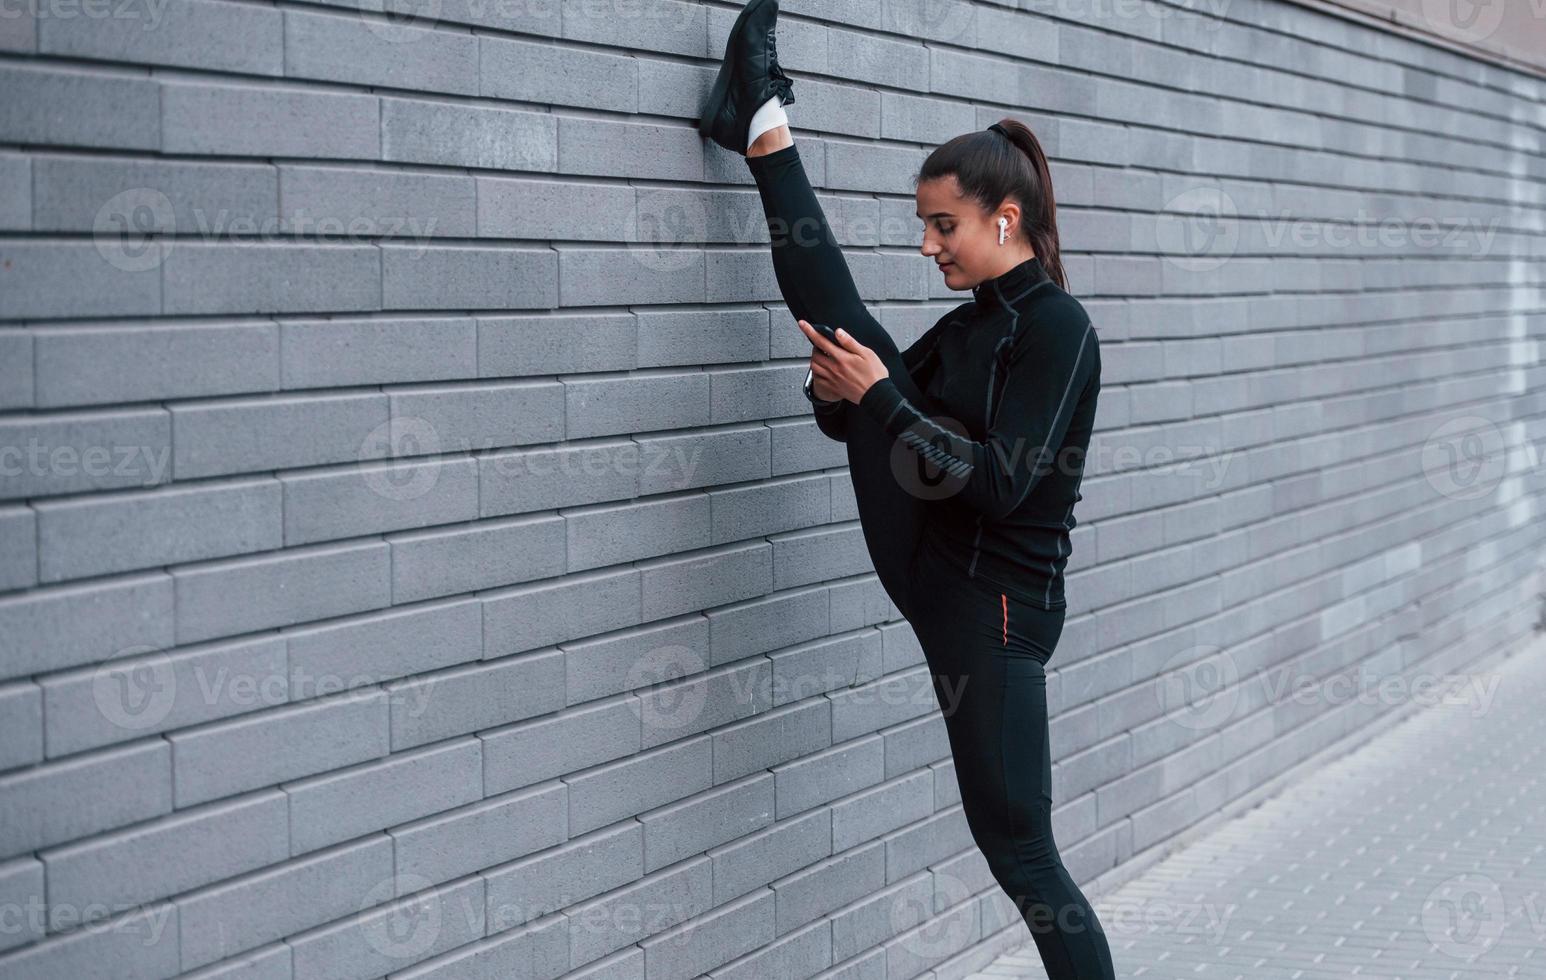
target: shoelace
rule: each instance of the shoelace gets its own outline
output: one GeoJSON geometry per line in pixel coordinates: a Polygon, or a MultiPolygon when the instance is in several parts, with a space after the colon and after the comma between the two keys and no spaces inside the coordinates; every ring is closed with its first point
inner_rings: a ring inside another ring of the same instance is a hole
{"type": "Polygon", "coordinates": [[[769,59],[769,75],[773,82],[773,90],[780,98],[781,104],[792,104],[795,100],[792,90],[792,80],[784,71],[778,61],[776,36],[775,32],[770,31],[767,36],[767,48],[769,59]]]}

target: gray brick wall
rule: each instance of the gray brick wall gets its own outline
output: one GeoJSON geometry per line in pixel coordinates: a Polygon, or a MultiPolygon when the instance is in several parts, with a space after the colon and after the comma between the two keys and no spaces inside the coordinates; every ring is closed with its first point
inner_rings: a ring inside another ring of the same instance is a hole
{"type": "MultiPolygon", "coordinates": [[[[1027,936],[971,842],[921,651],[869,567],[840,446],[819,435],[798,388],[808,348],[781,304],[749,172],[692,128],[737,5],[679,0],[406,0],[265,6],[233,0],[42,2],[0,17],[0,845],[0,975],[9,978],[863,978],[955,980],[1027,936]]],[[[932,144],[1011,113],[1033,124],[1052,157],[1071,287],[1094,317],[1108,366],[1069,573],[1070,618],[1050,671],[1057,837],[1073,873],[1094,892],[1156,859],[1190,827],[1433,690],[1431,683],[1530,636],[1540,608],[1545,81],[1282,1],[1065,10],[1024,0],[786,0],[780,52],[797,81],[796,136],[867,301],[904,345],[959,301],[919,255],[910,178],[932,144]]]]}

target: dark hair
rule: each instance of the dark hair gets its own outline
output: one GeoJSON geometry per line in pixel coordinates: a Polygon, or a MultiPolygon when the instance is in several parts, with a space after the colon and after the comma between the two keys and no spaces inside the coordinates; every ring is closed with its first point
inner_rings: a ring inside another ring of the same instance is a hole
{"type": "Polygon", "coordinates": [[[1066,273],[1060,260],[1055,201],[1047,159],[1034,132],[1021,121],[1006,117],[997,122],[1008,134],[989,129],[959,135],[936,148],[925,160],[914,183],[954,175],[964,195],[979,202],[984,210],[996,209],[1007,197],[1019,202],[1023,214],[1022,227],[1044,269],[1059,287],[1067,290],[1066,273]]]}

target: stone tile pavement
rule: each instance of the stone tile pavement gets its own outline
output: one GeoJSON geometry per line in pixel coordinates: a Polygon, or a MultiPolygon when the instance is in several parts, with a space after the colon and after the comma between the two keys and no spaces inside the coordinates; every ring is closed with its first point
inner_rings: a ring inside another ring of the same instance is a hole
{"type": "MultiPolygon", "coordinates": [[[[1534,642],[1494,666],[1470,674],[1446,693],[1352,751],[1094,901],[1111,940],[1119,977],[1170,980],[1182,978],[1432,980],[1481,977],[1546,978],[1546,642],[1534,642]]],[[[1033,944],[1026,943],[968,979],[1046,978],[1033,944]]]]}

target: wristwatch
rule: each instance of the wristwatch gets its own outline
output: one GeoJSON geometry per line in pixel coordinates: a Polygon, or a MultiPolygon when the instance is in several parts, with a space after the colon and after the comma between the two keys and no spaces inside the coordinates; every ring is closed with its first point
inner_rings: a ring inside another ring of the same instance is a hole
{"type": "Polygon", "coordinates": [[[813,394],[813,373],[809,369],[803,385],[803,389],[807,399],[813,403],[818,410],[827,411],[835,410],[835,406],[841,405],[842,399],[831,401],[821,399],[813,394]]]}

